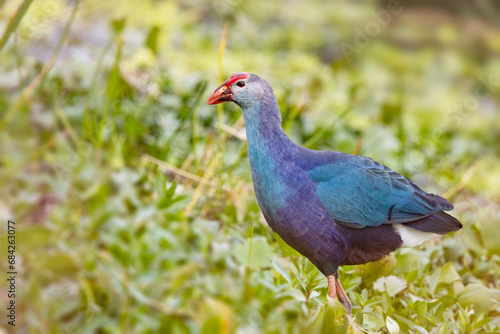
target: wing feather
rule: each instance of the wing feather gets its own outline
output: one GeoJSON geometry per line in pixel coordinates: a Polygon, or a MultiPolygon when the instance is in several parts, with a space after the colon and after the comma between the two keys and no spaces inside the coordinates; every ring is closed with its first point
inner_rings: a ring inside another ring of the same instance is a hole
{"type": "Polygon", "coordinates": [[[426,193],[411,181],[387,167],[374,161],[370,158],[358,156],[352,156],[351,158],[325,164],[310,170],[309,174],[316,183],[319,197],[332,217],[341,224],[351,227],[358,228],[394,223],[405,223],[424,218],[434,213],[445,210],[452,210],[453,206],[445,199],[437,195],[426,193]]]}

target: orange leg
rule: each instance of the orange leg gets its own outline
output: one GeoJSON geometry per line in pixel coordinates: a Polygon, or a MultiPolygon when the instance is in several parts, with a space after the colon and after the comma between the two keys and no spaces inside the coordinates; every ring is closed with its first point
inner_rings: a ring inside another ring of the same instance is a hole
{"type": "MultiPolygon", "coordinates": [[[[329,297],[334,298],[338,298],[338,299],[344,307],[347,312],[347,317],[349,320],[349,325],[352,326],[354,321],[352,313],[352,305],[350,301],[342,287],[340,282],[337,277],[337,275],[327,275],[329,291],[328,292],[329,297]]],[[[353,331],[351,328],[351,334],[353,331]]]]}
{"type": "Polygon", "coordinates": [[[328,281],[328,285],[329,289],[328,294],[331,298],[337,298],[337,294],[336,281],[337,281],[335,275],[331,275],[327,276],[328,281]]]}
{"type": "Polygon", "coordinates": [[[327,275],[328,283],[328,288],[329,286],[328,295],[332,298],[338,298],[338,299],[344,307],[350,316],[352,313],[352,305],[344,290],[343,289],[341,284],[336,275],[329,275],[328,277],[327,275]]]}
{"type": "Polygon", "coordinates": [[[341,284],[339,280],[335,276],[335,281],[336,292],[339,300],[342,304],[350,316],[352,313],[352,305],[344,290],[343,289],[341,284]]]}

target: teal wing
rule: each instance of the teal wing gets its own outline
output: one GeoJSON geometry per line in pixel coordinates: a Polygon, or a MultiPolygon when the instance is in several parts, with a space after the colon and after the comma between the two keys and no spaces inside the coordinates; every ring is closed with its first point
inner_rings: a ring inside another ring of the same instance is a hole
{"type": "Polygon", "coordinates": [[[402,223],[411,222],[441,211],[454,209],[452,204],[442,197],[425,192],[412,182],[403,176],[369,158],[360,156],[353,156],[347,159],[326,164],[311,169],[308,173],[316,183],[319,197],[329,213],[338,223],[355,228],[360,228],[370,226],[378,226],[388,223],[402,223]]]}

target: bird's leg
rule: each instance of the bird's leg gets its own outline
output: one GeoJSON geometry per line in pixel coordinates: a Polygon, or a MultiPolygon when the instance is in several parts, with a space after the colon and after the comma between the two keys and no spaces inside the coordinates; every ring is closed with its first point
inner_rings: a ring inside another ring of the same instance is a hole
{"type": "Polygon", "coordinates": [[[328,281],[328,285],[329,289],[328,294],[331,298],[337,298],[337,294],[336,281],[337,281],[335,275],[328,275],[327,277],[328,281]]]}
{"type": "Polygon", "coordinates": [[[336,293],[337,295],[339,300],[342,304],[350,316],[351,314],[352,316],[352,305],[343,288],[340,282],[336,276],[335,275],[335,280],[334,285],[336,288],[336,293]]]}
{"type": "Polygon", "coordinates": [[[353,321],[352,311],[352,307],[350,302],[338,279],[338,273],[334,274],[336,275],[331,275],[327,276],[329,289],[328,293],[329,297],[334,298],[338,298],[338,299],[347,311],[347,316],[349,321],[349,325],[352,325],[353,321]]]}

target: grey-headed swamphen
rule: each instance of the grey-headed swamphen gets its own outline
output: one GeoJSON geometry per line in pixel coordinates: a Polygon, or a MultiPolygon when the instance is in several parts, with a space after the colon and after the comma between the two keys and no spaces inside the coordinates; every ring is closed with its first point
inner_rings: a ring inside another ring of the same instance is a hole
{"type": "Polygon", "coordinates": [[[280,111],[272,89],[266,81],[254,74],[242,72],[234,74],[213,92],[208,101],[208,105],[232,101],[241,107],[246,127],[251,174],[258,203],[270,227],[289,245],[307,258],[327,277],[330,297],[339,299],[350,315],[352,306],[338,279],[338,267],[342,265],[355,265],[379,260],[400,247],[417,246],[434,233],[443,234],[458,230],[463,226],[458,220],[442,211],[454,209],[452,204],[442,197],[427,193],[405,177],[367,157],[337,152],[317,151],[302,147],[294,143],[282,130],[280,111]]]}

